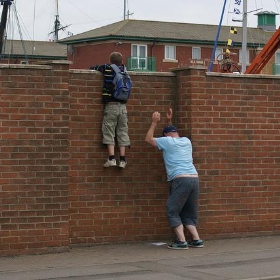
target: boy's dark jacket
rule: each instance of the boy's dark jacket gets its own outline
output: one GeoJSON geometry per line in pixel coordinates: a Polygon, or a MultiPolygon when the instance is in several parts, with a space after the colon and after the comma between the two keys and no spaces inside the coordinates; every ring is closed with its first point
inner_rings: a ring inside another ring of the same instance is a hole
{"type": "MultiPolygon", "coordinates": [[[[115,76],[115,73],[111,66],[109,64],[105,64],[103,65],[99,65],[91,66],[90,69],[92,70],[96,70],[102,73],[104,77],[103,80],[102,100],[103,103],[106,104],[110,102],[119,102],[124,104],[128,102],[126,101],[122,101],[118,100],[113,97],[113,94],[115,90],[115,87],[113,83],[113,80],[115,76]]],[[[122,72],[124,70],[124,66],[123,64],[120,66],[119,67],[122,72]]]]}

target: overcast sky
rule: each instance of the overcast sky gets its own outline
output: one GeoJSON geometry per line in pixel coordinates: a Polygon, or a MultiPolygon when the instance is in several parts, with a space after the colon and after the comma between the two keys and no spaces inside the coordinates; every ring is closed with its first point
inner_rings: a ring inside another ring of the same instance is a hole
{"type": "MultiPolygon", "coordinates": [[[[130,13],[129,19],[165,21],[189,23],[197,23],[218,25],[219,24],[225,0],[173,0],[169,1],[165,0],[126,0],[126,11],[130,13]]],[[[58,9],[59,19],[62,26],[67,26],[64,31],[59,33],[59,39],[65,38],[71,34],[75,35],[84,32],[112,23],[123,20],[124,16],[124,4],[125,0],[58,0],[58,9]]],[[[52,38],[50,34],[54,27],[55,16],[57,13],[57,0],[14,0],[9,22],[9,26],[7,32],[9,39],[14,39],[35,40],[49,40],[52,38]],[[20,26],[20,31],[16,27],[20,26]]],[[[261,11],[272,11],[276,13],[280,13],[280,0],[247,0],[248,4],[247,8],[248,14],[248,27],[257,27],[257,18],[254,14],[261,11]]],[[[233,18],[239,17],[233,13],[234,9],[239,6],[236,3],[241,0],[227,0],[226,3],[223,21],[223,25],[228,25],[241,26],[241,23],[232,22],[233,18]]],[[[279,25],[279,14],[276,21],[277,28],[279,25]]],[[[240,5],[241,13],[243,10],[243,4],[240,5]]]]}

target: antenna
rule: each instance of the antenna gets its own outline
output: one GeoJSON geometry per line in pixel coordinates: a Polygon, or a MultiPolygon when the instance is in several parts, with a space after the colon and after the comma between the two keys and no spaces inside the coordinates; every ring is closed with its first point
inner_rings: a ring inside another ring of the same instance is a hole
{"type": "Polygon", "coordinates": [[[70,25],[64,26],[63,27],[60,23],[59,16],[59,11],[58,0],[56,0],[56,12],[54,26],[54,31],[53,31],[48,34],[54,34],[54,42],[57,42],[59,38],[58,37],[58,33],[60,30],[64,30],[70,25]]]}
{"type": "Polygon", "coordinates": [[[128,0],[124,0],[124,12],[123,19],[126,20],[124,19],[129,19],[129,16],[134,14],[135,13],[130,13],[128,9],[127,11],[127,4],[128,0]]]}
{"type": "Polygon", "coordinates": [[[124,0],[124,13],[123,18],[125,21],[126,17],[126,1],[128,0],[124,0]]]}
{"type": "Polygon", "coordinates": [[[58,0],[56,0],[56,12],[54,26],[54,41],[56,41],[57,43],[58,39],[58,33],[60,25],[59,17],[58,4],[58,0]]]}

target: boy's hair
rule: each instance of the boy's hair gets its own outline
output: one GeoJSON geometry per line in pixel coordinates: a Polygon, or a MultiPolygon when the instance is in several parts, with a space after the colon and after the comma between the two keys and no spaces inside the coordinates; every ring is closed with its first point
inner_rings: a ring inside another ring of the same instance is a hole
{"type": "Polygon", "coordinates": [[[110,62],[111,64],[115,64],[119,66],[120,65],[123,63],[123,57],[121,53],[117,52],[112,52],[110,55],[110,62]]]}

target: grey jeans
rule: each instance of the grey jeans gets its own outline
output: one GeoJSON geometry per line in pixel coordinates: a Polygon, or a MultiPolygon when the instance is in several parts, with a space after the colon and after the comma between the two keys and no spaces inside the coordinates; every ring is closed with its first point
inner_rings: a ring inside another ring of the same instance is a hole
{"type": "Polygon", "coordinates": [[[176,227],[182,224],[185,225],[191,225],[196,226],[198,218],[198,209],[199,187],[199,177],[180,177],[172,180],[172,184],[170,188],[170,192],[169,196],[167,200],[166,207],[167,216],[170,227],[176,227]]]}

